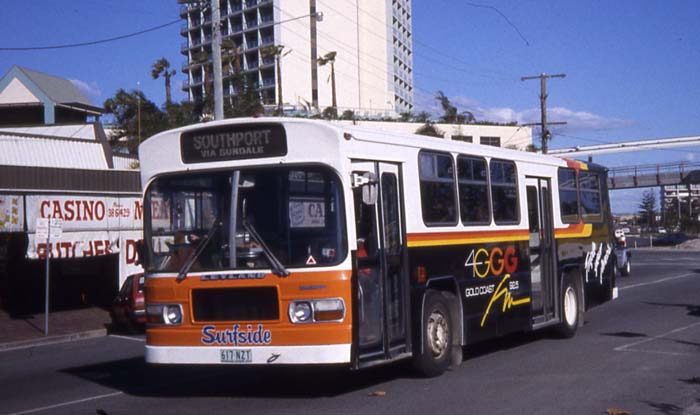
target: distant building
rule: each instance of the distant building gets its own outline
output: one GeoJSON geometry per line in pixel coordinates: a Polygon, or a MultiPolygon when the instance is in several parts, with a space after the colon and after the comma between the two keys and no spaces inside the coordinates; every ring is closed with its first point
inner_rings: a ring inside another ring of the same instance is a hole
{"type": "Polygon", "coordinates": [[[102,108],[94,105],[71,81],[14,65],[4,77],[0,78],[0,125],[26,125],[49,124],[84,123],[91,117],[98,119],[103,112],[102,108]]]}
{"type": "MultiPolygon", "coordinates": [[[[522,150],[528,150],[532,144],[532,128],[524,126],[511,126],[468,124],[455,124],[436,123],[431,124],[444,139],[460,141],[484,145],[522,150]]],[[[402,133],[414,133],[425,124],[420,123],[381,121],[361,121],[336,121],[342,124],[352,124],[373,129],[402,133]]]]}
{"type": "MultiPolygon", "coordinates": [[[[410,0],[310,0],[324,16],[316,25],[317,56],[322,57],[329,52],[337,52],[335,64],[338,113],[351,109],[358,115],[393,115],[413,110],[412,8],[410,0]]],[[[277,104],[277,77],[274,57],[265,57],[262,51],[266,46],[283,45],[286,56],[281,57],[282,100],[286,108],[299,109],[311,106],[313,99],[312,84],[317,83],[318,104],[320,111],[331,105],[330,65],[319,66],[316,77],[312,80],[310,2],[277,0],[221,0],[221,27],[222,39],[230,39],[239,50],[238,63],[250,83],[259,89],[264,104],[277,104]]],[[[180,34],[187,39],[182,45],[181,51],[187,58],[182,68],[189,78],[183,88],[192,100],[200,100],[210,89],[204,85],[213,81],[211,56],[212,26],[211,10],[198,1],[181,6],[180,14],[184,21],[180,34]]],[[[236,60],[233,51],[224,52],[224,97],[234,93],[230,80],[236,60]]]]}

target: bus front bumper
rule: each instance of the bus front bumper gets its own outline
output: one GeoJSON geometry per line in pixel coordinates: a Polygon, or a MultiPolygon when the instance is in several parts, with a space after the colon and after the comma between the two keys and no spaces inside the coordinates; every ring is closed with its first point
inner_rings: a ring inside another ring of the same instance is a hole
{"type": "Polygon", "coordinates": [[[351,344],[333,344],[331,345],[294,346],[266,346],[244,347],[206,346],[153,346],[147,345],[145,355],[146,362],[154,364],[266,364],[349,364],[351,357],[351,344]]]}

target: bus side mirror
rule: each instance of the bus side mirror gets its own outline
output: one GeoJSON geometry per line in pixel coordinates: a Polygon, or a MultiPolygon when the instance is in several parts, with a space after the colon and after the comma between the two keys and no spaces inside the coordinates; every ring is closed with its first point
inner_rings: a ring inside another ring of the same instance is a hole
{"type": "Polygon", "coordinates": [[[362,187],[362,200],[365,205],[376,205],[378,193],[376,175],[372,172],[352,172],[352,188],[362,187]]]}

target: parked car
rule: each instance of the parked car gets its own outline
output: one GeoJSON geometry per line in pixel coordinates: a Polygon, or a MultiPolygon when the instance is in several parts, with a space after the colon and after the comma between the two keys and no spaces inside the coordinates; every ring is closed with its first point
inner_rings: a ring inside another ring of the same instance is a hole
{"type": "Polygon", "coordinates": [[[614,233],[615,238],[614,251],[616,262],[617,271],[624,276],[628,276],[631,271],[631,257],[632,255],[630,250],[627,246],[626,236],[623,229],[617,229],[614,233]]]}
{"type": "Polygon", "coordinates": [[[124,282],[117,296],[113,302],[110,311],[113,327],[118,328],[124,328],[130,332],[135,332],[144,327],[146,319],[145,316],[145,297],[144,293],[145,279],[143,273],[139,273],[128,276],[124,282]]]}
{"type": "Polygon", "coordinates": [[[668,233],[654,239],[652,243],[656,246],[670,246],[677,245],[686,241],[689,239],[688,236],[682,233],[668,233]]]}

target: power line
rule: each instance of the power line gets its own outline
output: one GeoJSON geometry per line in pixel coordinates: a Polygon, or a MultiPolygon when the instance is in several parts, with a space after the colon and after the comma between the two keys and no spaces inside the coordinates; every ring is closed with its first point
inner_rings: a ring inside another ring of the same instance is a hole
{"type": "Polygon", "coordinates": [[[173,25],[180,23],[182,19],[178,19],[173,21],[156,26],[147,29],[110,38],[78,43],[46,46],[20,47],[0,47],[0,51],[25,51],[48,50],[72,48],[78,47],[89,46],[111,42],[137,36],[158,30],[173,25]]]}
{"type": "Polygon", "coordinates": [[[479,4],[470,2],[465,2],[466,5],[477,8],[484,8],[489,9],[494,11],[502,17],[517,33],[524,42],[528,47],[530,45],[527,39],[523,35],[515,24],[510,21],[507,16],[503,13],[497,8],[492,6],[479,4]]]}

